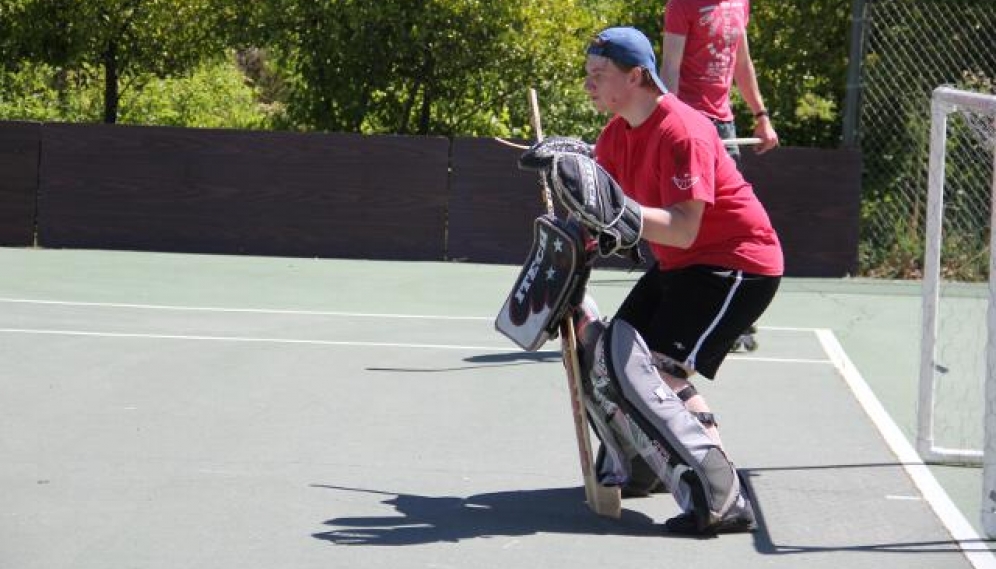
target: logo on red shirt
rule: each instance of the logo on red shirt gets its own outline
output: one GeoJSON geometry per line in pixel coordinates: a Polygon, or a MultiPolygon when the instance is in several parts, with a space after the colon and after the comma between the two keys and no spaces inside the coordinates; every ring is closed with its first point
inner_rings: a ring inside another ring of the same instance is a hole
{"type": "Polygon", "coordinates": [[[672,177],[672,181],[679,190],[688,191],[699,182],[699,176],[693,176],[689,173],[672,177]]]}

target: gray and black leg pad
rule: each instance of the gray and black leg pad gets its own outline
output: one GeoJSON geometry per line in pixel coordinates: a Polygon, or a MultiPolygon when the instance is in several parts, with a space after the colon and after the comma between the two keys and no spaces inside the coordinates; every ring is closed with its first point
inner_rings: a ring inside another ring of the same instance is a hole
{"type": "MultiPolygon", "coordinates": [[[[623,320],[615,320],[609,326],[587,314],[574,318],[578,329],[585,404],[592,424],[605,448],[596,466],[600,482],[609,485],[624,485],[632,475],[632,458],[638,454],[670,491],[696,533],[752,529],[754,524],[752,508],[735,470],[723,451],[708,435],[701,421],[686,409],[682,401],[659,377],[649,350],[639,333],[623,320]]],[[[587,312],[583,304],[579,313],[587,312]]]]}

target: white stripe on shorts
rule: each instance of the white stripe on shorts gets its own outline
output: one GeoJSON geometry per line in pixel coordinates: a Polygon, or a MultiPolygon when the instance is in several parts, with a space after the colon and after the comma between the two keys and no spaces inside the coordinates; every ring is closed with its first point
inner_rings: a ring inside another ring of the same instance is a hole
{"type": "Polygon", "coordinates": [[[703,344],[712,332],[717,326],[727,311],[732,300],[743,279],[743,270],[737,270],[734,284],[731,287],[719,312],[698,340],[684,363],[684,365],[694,370],[697,355],[703,344]]]}

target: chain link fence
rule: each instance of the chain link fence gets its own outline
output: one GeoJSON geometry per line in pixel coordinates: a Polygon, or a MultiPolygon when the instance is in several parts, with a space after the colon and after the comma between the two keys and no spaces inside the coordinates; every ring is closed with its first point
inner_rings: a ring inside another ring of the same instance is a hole
{"type": "MultiPolygon", "coordinates": [[[[996,0],[866,0],[859,141],[864,159],[863,193],[859,266],[863,275],[886,278],[920,278],[922,270],[925,237],[931,92],[942,83],[971,91],[996,93],[996,0]]],[[[984,280],[988,272],[989,220],[993,173],[993,151],[978,128],[956,113],[950,121],[947,148],[943,273],[946,278],[971,281],[984,280]]]]}

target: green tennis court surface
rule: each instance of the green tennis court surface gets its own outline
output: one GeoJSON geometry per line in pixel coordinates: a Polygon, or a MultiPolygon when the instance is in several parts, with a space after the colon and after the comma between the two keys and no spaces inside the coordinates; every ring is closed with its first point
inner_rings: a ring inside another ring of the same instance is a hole
{"type": "MultiPolygon", "coordinates": [[[[0,249],[0,568],[208,567],[295,568],[692,566],[697,567],[993,567],[995,562],[977,533],[980,488],[979,469],[921,467],[907,452],[916,396],[919,290],[917,284],[789,279],[761,324],[759,351],[730,358],[716,382],[697,382],[719,416],[724,442],[755,493],[761,526],[758,532],[701,540],[663,536],[661,524],[677,511],[669,495],[625,501],[622,520],[599,519],[584,507],[565,380],[554,342],[535,354],[522,353],[491,327],[519,267],[125,253],[0,249]]],[[[590,289],[605,313],[611,314],[637,275],[596,270],[590,289]]]]}

